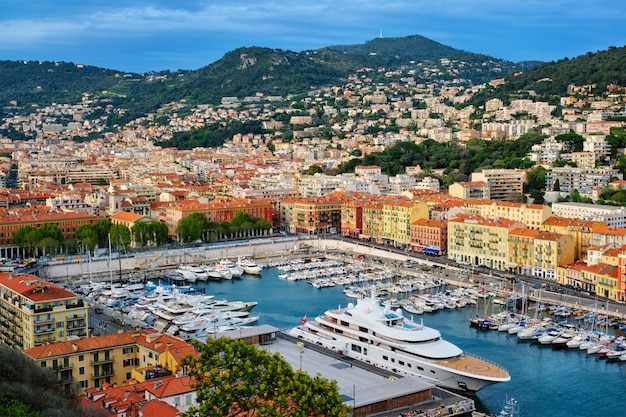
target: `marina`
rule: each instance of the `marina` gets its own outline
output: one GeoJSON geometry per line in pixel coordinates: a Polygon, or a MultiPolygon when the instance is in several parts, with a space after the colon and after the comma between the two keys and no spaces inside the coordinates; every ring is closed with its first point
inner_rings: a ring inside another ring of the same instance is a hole
{"type": "MultiPolygon", "coordinates": [[[[521,342],[507,332],[479,330],[469,325],[470,319],[487,312],[492,315],[497,312],[487,296],[476,297],[476,304],[469,304],[464,308],[447,308],[436,310],[422,316],[425,324],[441,332],[442,337],[470,353],[493,360],[508,370],[512,381],[489,386],[481,390],[473,397],[479,410],[489,414],[497,414],[502,408],[506,398],[515,397],[520,405],[519,416],[549,415],[553,416],[596,415],[598,402],[604,403],[602,416],[622,416],[620,401],[626,381],[626,369],[621,364],[599,359],[597,355],[581,354],[580,349],[549,349],[538,344],[521,342]],[[554,398],[566,398],[570,401],[555,401],[554,398]],[[582,398],[593,398],[595,401],[581,401],[582,398]]],[[[266,268],[257,276],[244,275],[239,280],[199,281],[194,284],[197,290],[218,299],[259,301],[253,312],[259,315],[258,324],[268,324],[285,331],[299,325],[303,317],[314,318],[329,309],[345,306],[354,300],[343,292],[348,286],[341,285],[318,289],[303,280],[289,280],[278,277],[285,272],[273,267],[266,268]]],[[[422,290],[425,294],[440,293],[443,288],[436,286],[422,290]]],[[[381,280],[377,282],[380,287],[397,285],[399,281],[381,280]]],[[[619,338],[620,327],[609,327],[608,332],[614,332],[619,338]]],[[[570,322],[577,323],[576,316],[572,314],[569,318],[570,322]]],[[[406,298],[406,294],[394,294],[400,300],[406,298]]],[[[454,288],[444,288],[452,294],[454,288]]]]}

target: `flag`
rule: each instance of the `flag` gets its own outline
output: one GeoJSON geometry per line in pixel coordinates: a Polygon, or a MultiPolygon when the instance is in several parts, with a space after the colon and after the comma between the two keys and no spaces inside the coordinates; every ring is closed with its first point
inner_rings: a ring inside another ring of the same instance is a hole
{"type": "Polygon", "coordinates": [[[308,320],[307,316],[305,315],[301,320],[301,324],[305,324],[308,320]]]}

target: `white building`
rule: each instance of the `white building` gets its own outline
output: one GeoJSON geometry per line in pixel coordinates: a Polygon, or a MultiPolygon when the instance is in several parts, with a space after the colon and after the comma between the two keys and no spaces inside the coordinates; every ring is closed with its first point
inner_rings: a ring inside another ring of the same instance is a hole
{"type": "Polygon", "coordinates": [[[619,207],[584,203],[564,202],[559,203],[553,203],[552,208],[553,215],[560,217],[573,218],[585,220],[604,221],[609,227],[622,228],[626,227],[626,207],[619,207]]]}

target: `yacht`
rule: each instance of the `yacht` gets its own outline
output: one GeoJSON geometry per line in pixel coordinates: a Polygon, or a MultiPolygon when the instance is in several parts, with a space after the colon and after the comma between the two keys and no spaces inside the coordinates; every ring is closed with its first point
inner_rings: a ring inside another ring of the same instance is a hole
{"type": "Polygon", "coordinates": [[[310,321],[304,317],[300,325],[290,330],[289,334],[294,337],[403,376],[417,376],[441,387],[455,390],[475,392],[494,383],[510,381],[510,375],[504,368],[465,353],[457,346],[444,340],[438,330],[423,325],[405,317],[400,309],[393,310],[388,304],[382,305],[374,294],[367,298],[358,299],[356,305],[351,303],[345,308],[330,310],[310,321]]]}
{"type": "Polygon", "coordinates": [[[243,268],[245,273],[251,275],[257,275],[261,274],[262,268],[261,266],[251,259],[244,257],[239,257],[238,260],[237,264],[241,267],[243,268]]]}
{"type": "Polygon", "coordinates": [[[231,276],[234,278],[239,278],[245,273],[244,268],[227,259],[223,259],[219,261],[219,265],[224,269],[230,272],[231,276]]]}

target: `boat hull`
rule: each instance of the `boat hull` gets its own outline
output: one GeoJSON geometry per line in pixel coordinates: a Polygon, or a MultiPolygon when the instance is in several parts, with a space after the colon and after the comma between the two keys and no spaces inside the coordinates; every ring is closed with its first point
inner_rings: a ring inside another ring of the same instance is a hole
{"type": "Polygon", "coordinates": [[[476,392],[494,383],[507,381],[511,378],[497,379],[489,379],[473,377],[453,370],[437,363],[419,359],[405,355],[397,351],[392,354],[389,350],[376,349],[373,345],[337,335],[333,335],[332,338],[309,332],[304,325],[293,328],[289,331],[290,335],[331,351],[393,373],[402,376],[413,376],[422,378],[433,384],[443,388],[466,392],[476,392]],[[393,363],[388,360],[390,355],[393,355],[393,363]],[[401,363],[406,364],[401,367],[401,363]]]}

